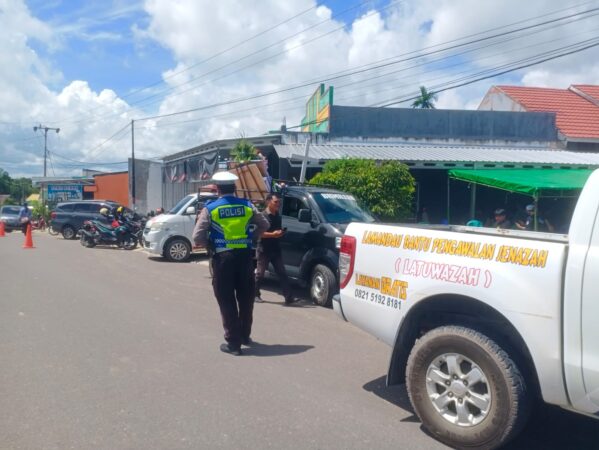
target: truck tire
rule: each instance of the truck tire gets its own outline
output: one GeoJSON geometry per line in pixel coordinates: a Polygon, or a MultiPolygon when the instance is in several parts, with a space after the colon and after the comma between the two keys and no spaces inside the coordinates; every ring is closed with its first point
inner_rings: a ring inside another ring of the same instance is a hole
{"type": "Polygon", "coordinates": [[[444,326],[432,330],[417,340],[409,356],[406,373],[407,390],[414,409],[424,426],[434,437],[452,447],[474,449],[491,449],[502,447],[520,431],[528,418],[531,406],[531,399],[523,377],[514,362],[498,344],[478,331],[460,326],[444,326]]]}
{"type": "Polygon", "coordinates": [[[310,280],[310,296],[314,303],[318,304],[318,305],[327,307],[331,305],[333,295],[335,294],[336,282],[336,277],[329,267],[322,264],[318,264],[313,268],[310,280]]]}
{"type": "Polygon", "coordinates": [[[191,252],[191,248],[189,244],[186,240],[179,238],[175,238],[168,242],[166,246],[164,251],[164,255],[169,261],[174,262],[183,262],[188,260],[190,256],[191,252]]]}

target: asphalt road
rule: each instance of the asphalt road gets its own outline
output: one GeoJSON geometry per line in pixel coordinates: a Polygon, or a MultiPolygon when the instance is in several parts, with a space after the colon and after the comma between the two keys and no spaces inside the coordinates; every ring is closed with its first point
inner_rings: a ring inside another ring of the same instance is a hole
{"type": "MultiPolygon", "coordinates": [[[[390,348],[336,317],[332,310],[316,307],[305,301],[292,308],[281,306],[282,298],[273,290],[264,292],[265,304],[256,304],[253,338],[259,343],[239,358],[221,353],[222,329],[205,262],[201,256],[186,264],[174,264],[150,258],[143,252],[106,248],[84,249],[78,242],[34,233],[35,250],[22,250],[22,234],[15,232],[0,240],[0,449],[192,449],[204,448],[277,449],[431,449],[443,447],[424,432],[411,410],[404,387],[385,388],[384,382],[390,348]]],[[[516,449],[599,449],[599,422],[553,408],[540,408],[521,437],[509,447],[516,449]]]]}

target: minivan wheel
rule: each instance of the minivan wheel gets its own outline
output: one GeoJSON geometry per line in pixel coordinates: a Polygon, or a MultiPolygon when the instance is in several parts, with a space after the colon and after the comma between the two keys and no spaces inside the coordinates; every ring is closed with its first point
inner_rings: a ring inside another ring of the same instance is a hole
{"type": "Polygon", "coordinates": [[[332,297],[335,293],[336,279],[334,274],[328,266],[322,264],[318,264],[314,268],[312,272],[310,284],[310,296],[313,302],[321,306],[331,306],[332,297]]]}
{"type": "Polygon", "coordinates": [[[172,239],[167,245],[164,252],[165,257],[170,261],[175,262],[181,262],[185,261],[190,257],[191,251],[190,245],[186,241],[182,239],[172,239]]]}
{"type": "Polygon", "coordinates": [[[412,404],[424,427],[436,438],[452,447],[475,449],[495,449],[503,446],[519,432],[524,425],[530,412],[531,400],[523,377],[513,360],[499,345],[479,331],[461,326],[444,326],[432,330],[417,340],[409,356],[406,373],[407,389],[412,404]]]}
{"type": "Polygon", "coordinates": [[[75,238],[76,236],[76,231],[73,227],[69,225],[65,225],[62,230],[62,234],[64,239],[70,240],[75,238]]]}

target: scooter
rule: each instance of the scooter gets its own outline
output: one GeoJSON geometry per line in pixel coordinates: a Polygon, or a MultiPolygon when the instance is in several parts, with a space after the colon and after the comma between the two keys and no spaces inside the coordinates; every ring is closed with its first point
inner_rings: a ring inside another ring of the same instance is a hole
{"type": "Polygon", "coordinates": [[[101,222],[93,220],[84,221],[83,227],[80,232],[80,242],[84,247],[91,248],[97,245],[114,245],[127,250],[132,250],[136,248],[138,243],[138,238],[135,236],[138,231],[136,224],[125,221],[116,227],[112,227],[101,222]]]}

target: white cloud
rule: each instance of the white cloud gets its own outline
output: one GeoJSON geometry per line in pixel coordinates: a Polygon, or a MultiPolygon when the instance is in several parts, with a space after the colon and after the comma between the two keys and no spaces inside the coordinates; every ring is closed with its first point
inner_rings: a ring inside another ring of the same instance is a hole
{"type": "MultiPolygon", "coordinates": [[[[135,39],[132,43],[139,52],[147,52],[148,43],[158,43],[173,55],[176,65],[163,73],[165,84],[145,92],[150,96],[168,89],[168,95],[132,109],[128,101],[121,98],[108,86],[96,93],[84,79],[63,81],[60,67],[55,67],[52,57],[43,58],[35,52],[33,43],[55,47],[73,36],[97,39],[96,46],[106,39],[118,39],[118,34],[108,29],[96,30],[97,21],[78,19],[74,12],[71,27],[65,17],[61,24],[48,24],[36,19],[21,0],[0,0],[0,63],[4,69],[0,74],[0,122],[18,122],[22,125],[0,126],[0,163],[23,164],[22,173],[40,174],[40,142],[8,143],[31,135],[31,125],[42,122],[61,127],[61,133],[51,143],[56,151],[74,160],[119,161],[127,158],[130,144],[124,133],[121,140],[91,151],[133,118],[184,110],[278,89],[312,80],[308,87],[251,101],[205,110],[161,120],[136,122],[136,152],[142,156],[172,153],[214,139],[261,133],[279,127],[284,115],[289,126],[298,124],[304,114],[303,105],[324,75],[339,72],[535,16],[577,4],[573,0],[551,7],[545,0],[489,2],[474,0],[448,0],[406,1],[382,10],[362,11],[350,25],[335,19],[313,26],[332,17],[332,10],[322,4],[292,21],[250,40],[254,35],[316,4],[315,0],[241,2],[233,0],[146,0],[143,6],[146,15],[131,25],[135,39]],[[206,62],[207,58],[235,45],[234,49],[206,62]],[[285,41],[289,37],[309,27],[313,28],[285,41]],[[269,50],[245,57],[269,45],[269,50]],[[269,105],[298,97],[294,102],[269,105]],[[258,104],[263,107],[250,111],[243,111],[258,104]],[[165,124],[192,121],[170,127],[165,124]]],[[[429,88],[470,73],[496,67],[506,62],[593,36],[593,20],[585,20],[566,27],[552,26],[549,31],[439,62],[433,62],[441,55],[430,55],[428,66],[414,67],[414,60],[334,81],[336,103],[370,105],[414,95],[421,84],[429,88]]],[[[499,82],[561,87],[574,83],[599,83],[599,52],[593,50],[495,79],[438,94],[438,108],[474,108],[491,84],[499,82]]],[[[129,17],[140,9],[139,3],[130,7],[123,0],[113,8],[114,17],[129,17]]]]}

